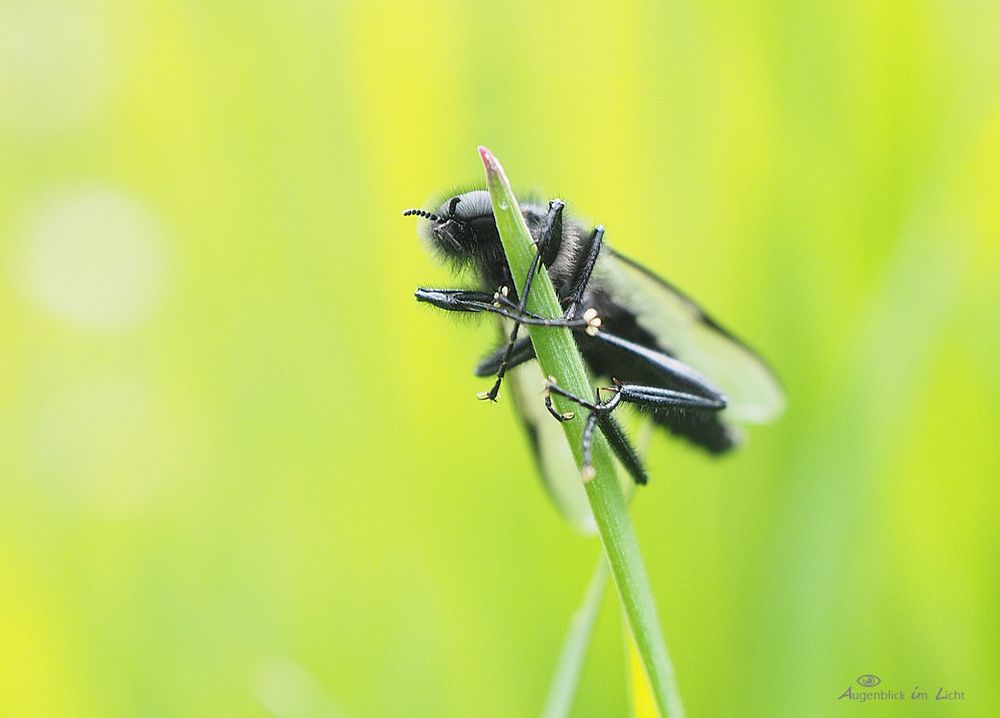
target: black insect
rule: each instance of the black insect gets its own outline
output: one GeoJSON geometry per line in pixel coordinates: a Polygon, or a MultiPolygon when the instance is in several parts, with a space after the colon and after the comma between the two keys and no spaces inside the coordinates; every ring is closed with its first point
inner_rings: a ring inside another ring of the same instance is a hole
{"type": "MultiPolygon", "coordinates": [[[[593,375],[612,379],[607,399],[572,396],[549,377],[544,408],[560,422],[573,417],[555,412],[548,394],[564,395],[587,410],[584,438],[585,471],[589,469],[590,439],[596,426],[602,430],[619,459],[638,483],[646,483],[646,474],[629,441],[611,412],[623,402],[650,413],[655,423],[715,455],[727,452],[739,443],[740,435],[731,422],[764,423],[776,417],[784,407],[784,394],[770,369],[755,353],[706,314],[692,300],[652,272],[603,244],[604,227],[589,228],[565,215],[562,201],[552,199],[547,207],[526,201],[519,206],[538,250],[524,286],[517,291],[496,228],[489,193],[475,189],[450,198],[433,212],[413,208],[403,213],[427,219],[423,228],[432,248],[457,269],[472,269],[480,285],[474,289],[417,289],[416,299],[449,311],[494,313],[504,318],[510,333],[505,343],[482,360],[476,369],[477,376],[496,376],[495,383],[479,397],[495,401],[507,372],[535,358],[530,339],[517,337],[522,323],[574,328],[577,344],[593,375]],[[526,311],[526,299],[539,264],[546,268],[565,312],[562,318],[544,318],[526,311]]],[[[567,455],[557,459],[553,455],[569,453],[561,430],[551,431],[537,396],[537,384],[510,374],[519,411],[532,437],[542,474],[557,503],[567,514],[580,513],[580,500],[574,508],[559,485],[567,455]]]]}

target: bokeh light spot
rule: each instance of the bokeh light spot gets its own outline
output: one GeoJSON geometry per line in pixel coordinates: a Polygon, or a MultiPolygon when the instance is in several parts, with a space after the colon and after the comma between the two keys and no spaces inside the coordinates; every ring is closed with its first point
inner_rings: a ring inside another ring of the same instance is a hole
{"type": "Polygon", "coordinates": [[[31,136],[69,130],[94,117],[110,96],[120,74],[110,53],[114,45],[98,20],[98,14],[84,3],[56,3],[43,0],[14,0],[0,4],[0,99],[0,122],[8,128],[31,136]]]}
{"type": "Polygon", "coordinates": [[[166,284],[168,258],[161,225],[141,203],[120,190],[108,188],[91,188],[62,195],[43,206],[26,228],[22,286],[31,300],[44,310],[86,328],[119,329],[131,327],[149,318],[160,303],[166,284]]]}

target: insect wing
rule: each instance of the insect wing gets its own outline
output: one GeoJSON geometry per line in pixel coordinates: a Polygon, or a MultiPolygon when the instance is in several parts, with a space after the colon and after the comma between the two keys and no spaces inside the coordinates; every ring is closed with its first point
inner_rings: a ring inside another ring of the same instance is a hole
{"type": "Polygon", "coordinates": [[[751,423],[765,423],[779,416],[785,405],[784,393],[774,374],[758,355],[716,323],[692,300],[643,266],[607,248],[595,270],[595,276],[613,301],[635,313],[638,324],[656,338],[658,347],[701,373],[720,389],[727,399],[725,415],[734,420],[751,423]]]}
{"type": "Polygon", "coordinates": [[[506,373],[506,385],[514,403],[515,408],[528,434],[545,489],[553,502],[566,519],[581,531],[590,534],[597,530],[580,474],[562,426],[546,411],[542,391],[544,379],[537,361],[530,361],[506,373]]]}

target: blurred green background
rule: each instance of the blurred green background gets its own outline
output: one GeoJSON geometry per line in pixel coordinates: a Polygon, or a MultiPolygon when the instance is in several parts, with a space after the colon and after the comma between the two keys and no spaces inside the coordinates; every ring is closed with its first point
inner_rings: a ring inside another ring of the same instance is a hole
{"type": "MultiPolygon", "coordinates": [[[[545,500],[509,402],[477,403],[471,367],[496,337],[490,323],[456,322],[412,301],[417,284],[452,284],[399,213],[454,185],[481,180],[476,144],[494,149],[517,187],[569,198],[578,213],[608,226],[608,242],[677,282],[770,358],[786,385],[790,409],[776,425],[752,429],[746,450],[716,462],[662,436],[650,448],[651,485],[636,498],[634,519],[690,716],[914,714],[911,702],[851,707],[836,698],[862,673],[876,673],[888,688],[929,690],[928,715],[988,715],[1000,712],[1000,540],[996,526],[1000,499],[1000,6],[995,2],[676,2],[657,4],[218,2],[2,0],[0,21],[0,716],[521,716],[539,712],[563,634],[599,552],[595,540],[574,534],[545,500]],[[956,704],[932,701],[939,686],[966,693],[956,704]]],[[[617,602],[606,599],[574,714],[622,716],[626,699],[617,602]]]]}

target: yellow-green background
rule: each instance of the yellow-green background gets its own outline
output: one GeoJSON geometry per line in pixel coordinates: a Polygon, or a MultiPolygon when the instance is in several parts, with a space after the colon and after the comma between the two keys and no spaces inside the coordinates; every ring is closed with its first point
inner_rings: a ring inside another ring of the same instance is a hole
{"type": "MultiPolygon", "coordinates": [[[[634,519],[690,716],[993,715],[1000,711],[1000,544],[996,527],[1000,498],[1000,6],[995,1],[562,3],[215,2],[2,0],[0,21],[0,716],[518,716],[538,713],[568,619],[579,599],[599,548],[566,528],[543,496],[508,402],[480,404],[470,368],[495,337],[489,324],[452,321],[411,300],[415,285],[448,283],[399,211],[482,175],[475,145],[493,148],[517,186],[567,197],[579,213],[608,226],[608,242],[671,277],[762,351],[780,371],[790,409],[776,425],[752,429],[746,450],[717,462],[661,437],[650,448],[651,485],[635,501],[634,519]],[[850,706],[836,699],[862,673],[878,674],[886,688],[965,691],[961,704],[850,706]]],[[[622,716],[626,702],[618,609],[607,599],[586,666],[576,716],[622,716]]]]}

